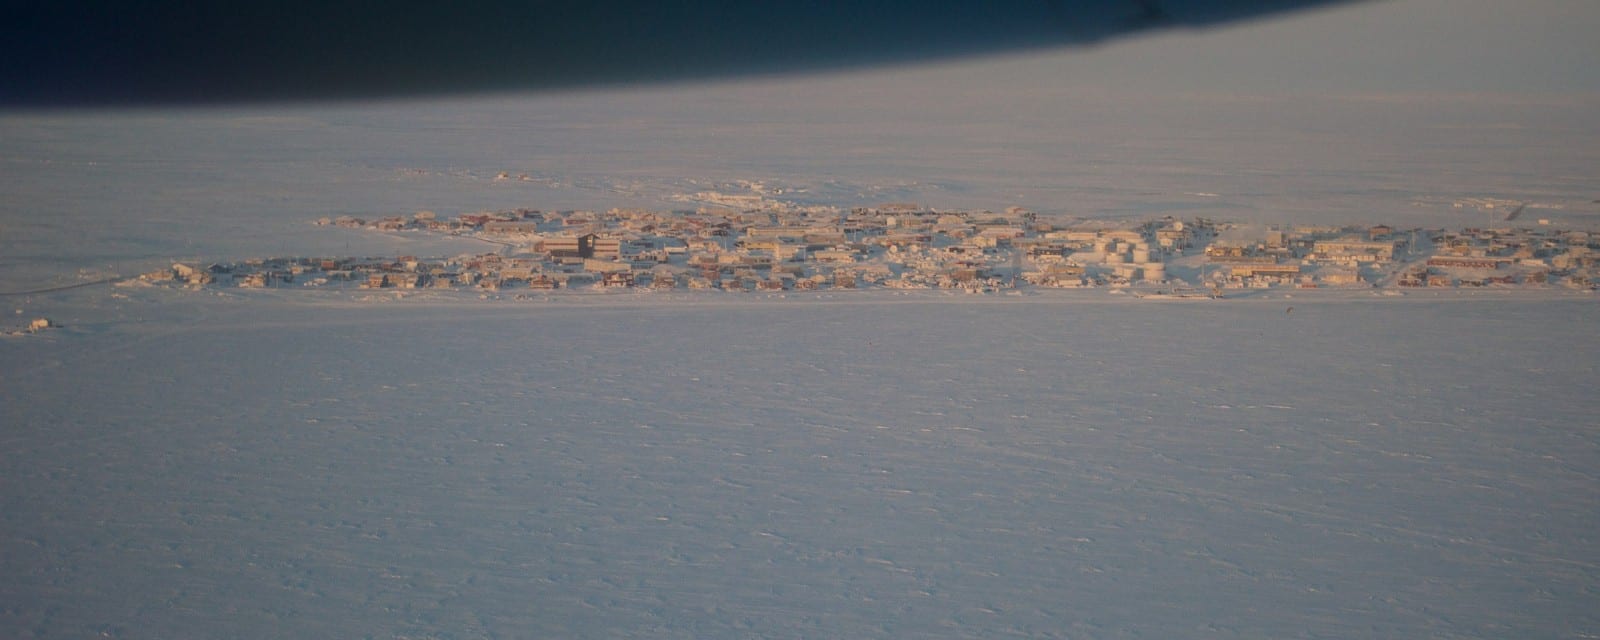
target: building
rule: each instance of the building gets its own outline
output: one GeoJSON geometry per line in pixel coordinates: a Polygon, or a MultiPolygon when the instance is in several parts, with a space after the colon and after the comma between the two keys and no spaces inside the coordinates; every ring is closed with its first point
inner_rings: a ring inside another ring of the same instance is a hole
{"type": "Polygon", "coordinates": [[[604,238],[592,233],[579,236],[553,236],[543,238],[538,245],[538,250],[547,253],[554,258],[590,258],[613,259],[621,256],[621,241],[617,238],[604,238]]]}
{"type": "Polygon", "coordinates": [[[1386,262],[1392,260],[1396,246],[1394,242],[1381,242],[1345,239],[1347,240],[1319,240],[1314,242],[1312,252],[1317,256],[1335,260],[1345,258],[1358,262],[1386,262]]]}
{"type": "Polygon", "coordinates": [[[1292,277],[1298,274],[1300,270],[1299,265],[1289,264],[1234,264],[1229,267],[1230,275],[1236,277],[1270,276],[1281,277],[1292,277]]]}
{"type": "Polygon", "coordinates": [[[1497,269],[1503,265],[1511,263],[1511,259],[1507,258],[1452,256],[1433,256],[1426,261],[1427,266],[1449,268],[1497,269]]]}

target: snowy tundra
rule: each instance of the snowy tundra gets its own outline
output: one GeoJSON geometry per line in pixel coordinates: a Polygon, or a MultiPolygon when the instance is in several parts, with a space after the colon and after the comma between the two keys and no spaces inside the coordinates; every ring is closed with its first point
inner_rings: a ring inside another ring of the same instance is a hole
{"type": "Polygon", "coordinates": [[[80,289],[49,309],[64,328],[0,341],[0,627],[8,637],[463,638],[1309,637],[1570,638],[1600,635],[1600,308],[1591,295],[1144,301],[1102,294],[1035,298],[920,298],[878,294],[810,299],[555,299],[541,303],[387,302],[133,290],[115,297],[80,289]]]}

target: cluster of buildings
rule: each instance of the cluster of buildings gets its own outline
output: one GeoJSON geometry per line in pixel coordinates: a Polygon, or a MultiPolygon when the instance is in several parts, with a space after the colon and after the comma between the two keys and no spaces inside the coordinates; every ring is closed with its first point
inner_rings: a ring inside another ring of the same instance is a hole
{"type": "Polygon", "coordinates": [[[1420,264],[1409,264],[1395,283],[1401,286],[1432,287],[1530,285],[1560,285],[1591,288],[1600,285],[1600,235],[1583,231],[1561,230],[1540,227],[1529,229],[1465,229],[1458,232],[1436,232],[1429,237],[1436,249],[1420,264]]]}
{"type": "Polygon", "coordinates": [[[1389,278],[1399,261],[1404,261],[1416,250],[1427,250],[1416,242],[1413,232],[1398,232],[1387,225],[1364,227],[1334,227],[1300,226],[1243,231],[1232,225],[1224,225],[1217,240],[1204,249],[1207,264],[1217,266],[1203,278],[1211,284],[1226,287],[1253,287],[1297,286],[1303,288],[1373,286],[1389,278]]]}
{"type": "Polygon", "coordinates": [[[145,280],[248,287],[339,286],[374,288],[517,289],[624,288],[771,291],[869,288],[935,288],[989,291],[1019,287],[1159,286],[1254,287],[1332,287],[1566,284],[1585,287],[1596,280],[1596,239],[1586,233],[1539,230],[1400,231],[1386,226],[1261,228],[1170,218],[1141,222],[1051,221],[1018,207],[1002,211],[940,211],[914,204],[885,204],[844,210],[826,207],[679,210],[543,211],[529,209],[465,214],[446,219],[427,212],[368,221],[349,217],[318,222],[342,227],[455,234],[491,240],[503,249],[445,259],[395,258],[274,258],[200,266],[181,264],[144,275],[145,280]]]}
{"type": "Polygon", "coordinates": [[[1583,231],[1556,230],[1548,227],[1528,228],[1441,230],[1397,230],[1384,224],[1370,227],[1294,227],[1283,230],[1271,229],[1249,241],[1216,242],[1204,250],[1208,263],[1223,266],[1209,278],[1222,286],[1246,287],[1296,286],[1301,287],[1392,286],[1427,287],[1554,285],[1590,288],[1600,275],[1600,238],[1583,231]]]}
{"type": "Polygon", "coordinates": [[[0,335],[7,336],[21,336],[35,334],[52,329],[60,328],[62,326],[47,318],[40,317],[31,320],[25,327],[6,330],[0,333],[0,335]]]}
{"type": "MultiPolygon", "coordinates": [[[[370,263],[351,264],[364,286],[409,288],[422,286],[503,288],[648,287],[656,289],[796,290],[878,287],[989,290],[1029,285],[1069,287],[1167,282],[1164,259],[1194,246],[1202,225],[1173,220],[1116,227],[1103,224],[1056,225],[1018,207],[1003,211],[940,211],[914,204],[896,203],[845,210],[822,207],[772,207],[763,208],[679,211],[614,210],[606,212],[518,210],[460,215],[447,220],[428,213],[369,221],[352,218],[320,221],[330,225],[395,231],[416,230],[475,236],[506,244],[507,250],[423,263],[412,269],[370,263]]],[[[257,287],[285,281],[280,269],[265,277],[255,268],[242,284],[257,287]]],[[[333,278],[348,279],[340,268],[333,278]]]]}

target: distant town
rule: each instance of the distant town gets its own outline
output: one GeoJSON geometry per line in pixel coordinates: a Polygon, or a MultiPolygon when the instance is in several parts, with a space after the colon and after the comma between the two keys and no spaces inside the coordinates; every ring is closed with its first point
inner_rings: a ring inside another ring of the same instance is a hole
{"type": "Polygon", "coordinates": [[[1139,221],[1053,220],[1016,206],[1002,211],[941,211],[907,202],[845,209],[774,204],[771,200],[721,196],[694,210],[659,211],[616,209],[604,212],[519,209],[441,217],[429,211],[370,220],[351,217],[318,220],[319,225],[397,233],[447,234],[493,243],[494,250],[446,258],[392,257],[279,257],[207,264],[180,263],[139,276],[141,281],[193,287],[435,289],[520,293],[560,290],[716,290],[737,292],[883,288],[960,290],[977,293],[1033,288],[1124,288],[1136,295],[1225,298],[1229,290],[1264,288],[1600,288],[1600,234],[1552,228],[1543,220],[1531,226],[1511,226],[1519,210],[1508,216],[1504,228],[1400,229],[1385,225],[1328,227],[1243,225],[1202,218],[1164,218],[1139,221]]]}

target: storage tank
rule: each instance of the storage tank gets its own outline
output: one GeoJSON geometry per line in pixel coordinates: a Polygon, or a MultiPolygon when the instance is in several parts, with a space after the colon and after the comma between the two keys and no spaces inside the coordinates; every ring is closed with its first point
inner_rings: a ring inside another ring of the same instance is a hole
{"type": "Polygon", "coordinates": [[[1141,264],[1151,262],[1151,250],[1147,247],[1139,248],[1137,247],[1132,250],[1132,262],[1141,264]]]}
{"type": "Polygon", "coordinates": [[[1149,263],[1144,265],[1143,269],[1144,273],[1144,279],[1157,282],[1164,281],[1166,278],[1165,264],[1161,263],[1149,263]]]}

